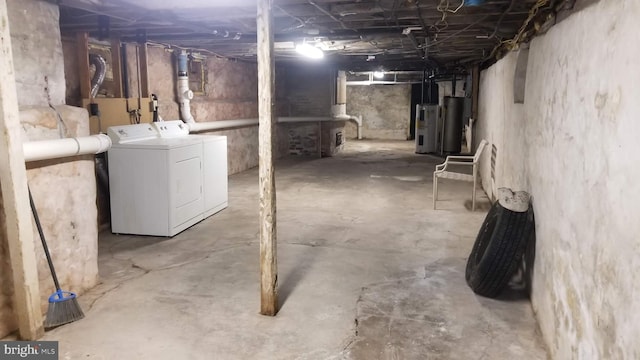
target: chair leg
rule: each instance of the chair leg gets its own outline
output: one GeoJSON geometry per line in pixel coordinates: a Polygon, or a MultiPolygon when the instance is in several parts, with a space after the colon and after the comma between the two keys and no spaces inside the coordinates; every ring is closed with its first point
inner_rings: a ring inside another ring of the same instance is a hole
{"type": "Polygon", "coordinates": [[[437,177],[434,173],[433,180],[433,207],[434,211],[436,209],[437,191],[438,191],[437,186],[437,177]]]}
{"type": "Polygon", "coordinates": [[[476,183],[477,185],[476,177],[477,171],[475,166],[474,164],[473,171],[473,185],[472,204],[472,212],[476,211],[475,210],[476,194],[476,183]]]}
{"type": "Polygon", "coordinates": [[[472,212],[475,211],[476,193],[476,182],[475,180],[473,186],[472,203],[472,212]]]}

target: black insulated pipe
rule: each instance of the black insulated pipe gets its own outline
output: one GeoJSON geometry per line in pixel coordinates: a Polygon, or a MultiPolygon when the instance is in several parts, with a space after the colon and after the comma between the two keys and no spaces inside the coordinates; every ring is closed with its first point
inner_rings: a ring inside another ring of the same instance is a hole
{"type": "Polygon", "coordinates": [[[425,68],[423,71],[423,75],[421,85],[421,104],[424,104],[425,102],[425,86],[427,79],[427,71],[425,68]]]}

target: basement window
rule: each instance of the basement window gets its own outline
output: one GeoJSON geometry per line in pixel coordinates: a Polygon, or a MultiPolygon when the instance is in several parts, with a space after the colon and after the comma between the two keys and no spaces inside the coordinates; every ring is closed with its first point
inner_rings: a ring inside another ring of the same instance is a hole
{"type": "Polygon", "coordinates": [[[199,58],[189,58],[189,87],[195,95],[206,95],[205,88],[206,90],[206,66],[205,59],[199,58]]]}

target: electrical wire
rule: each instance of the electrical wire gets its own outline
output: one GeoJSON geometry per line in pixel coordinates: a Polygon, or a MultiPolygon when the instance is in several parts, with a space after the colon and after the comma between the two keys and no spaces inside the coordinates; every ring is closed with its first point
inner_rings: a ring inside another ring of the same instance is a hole
{"type": "Polygon", "coordinates": [[[431,47],[451,38],[452,38],[461,33],[465,31],[488,18],[491,15],[485,15],[485,16],[468,25],[464,28],[455,32],[452,34],[442,39],[437,40],[428,44],[427,47],[431,47]]]}
{"type": "Polygon", "coordinates": [[[461,2],[459,6],[454,10],[449,9],[450,3],[450,1],[449,0],[441,0],[439,5],[437,6],[437,10],[443,12],[443,11],[452,13],[456,13],[464,6],[465,2],[465,0],[461,0],[461,2]],[[446,7],[442,8],[442,6],[445,2],[446,1],[446,7]]]}
{"type": "Polygon", "coordinates": [[[503,43],[510,47],[516,46],[522,39],[524,33],[526,29],[531,21],[538,13],[539,9],[548,4],[550,0],[538,0],[534,6],[533,6],[529,12],[529,16],[525,21],[514,38],[509,40],[503,41],[503,43]]]}
{"type": "Polygon", "coordinates": [[[541,8],[550,3],[550,0],[538,0],[530,10],[527,18],[522,25],[516,35],[511,39],[501,41],[498,45],[496,45],[490,54],[485,60],[494,57],[495,55],[502,46],[506,46],[507,49],[512,50],[516,48],[524,39],[524,35],[528,26],[531,21],[538,13],[541,8]]]}
{"type": "Polygon", "coordinates": [[[450,9],[451,5],[450,0],[441,0],[436,7],[436,11],[437,10],[442,13],[442,18],[429,28],[436,29],[436,33],[445,30],[448,26],[447,18],[449,13],[456,14],[465,4],[465,0],[461,0],[460,4],[454,9],[450,9]]]}
{"type": "Polygon", "coordinates": [[[496,35],[501,23],[506,15],[506,14],[510,12],[514,5],[516,0],[512,0],[508,8],[503,12],[498,20],[494,29],[494,32],[487,38],[491,39],[492,38],[496,35]]]}

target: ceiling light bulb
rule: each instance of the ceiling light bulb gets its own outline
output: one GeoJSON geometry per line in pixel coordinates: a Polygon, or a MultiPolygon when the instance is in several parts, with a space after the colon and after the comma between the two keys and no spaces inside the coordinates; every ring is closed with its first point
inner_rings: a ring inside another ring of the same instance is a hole
{"type": "Polygon", "coordinates": [[[373,76],[376,78],[380,79],[384,77],[384,72],[380,71],[375,71],[374,73],[373,71],[373,76]]]}
{"type": "Polygon", "coordinates": [[[320,59],[324,57],[324,53],[321,49],[306,43],[302,44],[298,44],[296,47],[296,52],[303,56],[315,59],[320,59]]]}

